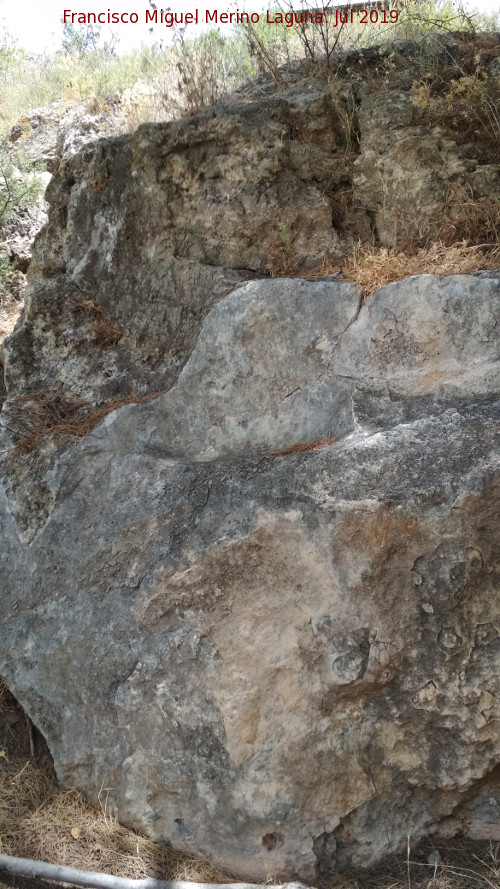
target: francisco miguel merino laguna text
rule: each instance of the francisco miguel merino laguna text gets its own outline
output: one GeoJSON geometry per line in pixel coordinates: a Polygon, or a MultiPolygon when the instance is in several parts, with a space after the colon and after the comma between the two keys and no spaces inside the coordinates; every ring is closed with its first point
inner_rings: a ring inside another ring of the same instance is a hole
{"type": "MultiPolygon", "coordinates": [[[[270,24],[282,24],[289,28],[296,24],[325,24],[327,17],[331,26],[335,27],[354,22],[354,14],[360,24],[371,23],[394,23],[398,21],[399,14],[397,9],[362,9],[357,5],[356,10],[346,7],[333,8],[330,14],[318,12],[291,12],[283,13],[267,10],[264,22],[270,24]]],[[[136,24],[140,20],[137,12],[124,13],[116,12],[109,9],[105,12],[75,12],[65,9],[63,19],[64,23],[93,24],[136,24]]],[[[198,8],[192,13],[174,13],[169,10],[145,10],[145,24],[162,24],[167,27],[178,25],[198,24],[200,20],[198,8]]],[[[205,24],[223,24],[260,23],[261,15],[257,13],[233,12],[224,12],[205,10],[205,24]]]]}

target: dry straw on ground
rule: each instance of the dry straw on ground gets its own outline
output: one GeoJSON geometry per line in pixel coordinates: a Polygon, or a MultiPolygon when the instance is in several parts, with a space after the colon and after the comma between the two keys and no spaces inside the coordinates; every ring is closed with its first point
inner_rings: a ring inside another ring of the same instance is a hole
{"type": "MultiPolygon", "coordinates": [[[[119,824],[109,811],[104,786],[100,798],[100,808],[92,807],[78,791],[58,788],[54,775],[50,756],[43,740],[0,678],[0,853],[133,878],[148,876],[158,879],[221,883],[234,881],[234,877],[205,862],[175,851],[167,843],[156,843],[119,824]]],[[[437,846],[431,837],[415,854],[395,856],[388,866],[355,875],[337,875],[318,881],[322,889],[500,889],[500,847],[493,844],[460,842],[436,843],[443,858],[435,873],[426,858],[437,846]]],[[[270,879],[276,881],[280,875],[270,874],[270,879]]]]}

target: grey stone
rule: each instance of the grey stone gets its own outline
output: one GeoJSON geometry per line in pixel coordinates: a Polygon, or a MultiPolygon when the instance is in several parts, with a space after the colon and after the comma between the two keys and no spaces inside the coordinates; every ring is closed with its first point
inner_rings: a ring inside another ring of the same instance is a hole
{"type": "Polygon", "coordinates": [[[494,831],[483,780],[498,764],[498,536],[498,392],[487,392],[487,369],[494,379],[498,282],[463,276],[442,280],[426,275],[384,288],[359,310],[355,287],[335,282],[253,281],[219,302],[207,316],[188,362],[170,392],[147,405],[121,408],[78,445],[61,454],[44,477],[53,497],[50,512],[29,545],[23,544],[5,492],[1,508],[3,599],[0,671],[47,738],[61,783],[81,788],[94,800],[104,785],[121,820],[255,880],[276,873],[308,879],[337,867],[369,865],[413,837],[455,827],[483,837],[494,831]],[[309,388],[330,363],[329,390],[344,384],[337,442],[318,449],[272,457],[266,451],[292,434],[294,418],[281,399],[290,382],[302,386],[296,411],[305,435],[327,435],[334,419],[333,400],[321,389],[331,415],[320,413],[309,388]],[[384,375],[395,382],[395,413],[383,396],[359,410],[358,393],[384,375]],[[236,420],[251,410],[254,424],[244,441],[236,420]],[[258,445],[260,435],[269,436],[265,452],[258,445]],[[425,326],[433,306],[436,326],[425,326]]]}
{"type": "Polygon", "coordinates": [[[421,109],[414,104],[412,93],[394,89],[386,92],[376,91],[364,95],[358,113],[360,130],[362,137],[359,154],[354,161],[352,188],[354,201],[365,208],[372,220],[373,229],[377,242],[383,245],[392,245],[405,238],[423,242],[438,235],[450,203],[450,191],[470,182],[470,187],[481,193],[498,194],[498,182],[488,164],[486,172],[475,163],[462,157],[452,134],[441,128],[430,128],[421,109]]]}
{"type": "MultiPolygon", "coordinates": [[[[330,365],[345,332],[357,316],[362,299],[356,285],[306,281],[299,279],[276,279],[272,281],[254,281],[240,287],[214,307],[204,323],[192,353],[172,390],[141,408],[140,442],[155,451],[194,460],[206,460],[247,450],[279,448],[298,441],[309,441],[325,435],[339,439],[352,430],[354,425],[351,406],[352,382],[331,376],[330,365]]],[[[128,430],[128,413],[124,410],[109,417],[99,432],[110,446],[118,452],[131,446],[128,430]]]]}
{"type": "Polygon", "coordinates": [[[49,219],[35,244],[24,316],[3,348],[5,400],[0,417],[2,480],[0,491],[0,672],[48,741],[61,784],[81,788],[95,802],[103,786],[120,820],[247,878],[315,879],[345,866],[368,866],[425,834],[498,839],[499,673],[499,283],[497,274],[416,277],[384,287],[364,302],[357,287],[329,276],[311,282],[296,275],[327,259],[329,271],[358,241],[394,244],[412,226],[423,239],[439,229],[450,183],[496,197],[499,183],[494,168],[460,152],[451,131],[434,129],[410,96],[419,47],[405,41],[400,86],[377,92],[367,81],[395,58],[377,47],[344,56],[340,63],[364,83],[303,79],[256,101],[246,89],[200,115],[90,144],[63,157],[48,189],[49,219]],[[89,412],[109,401],[156,394],[149,402],[119,407],[82,440],[46,434],[32,453],[16,455],[15,446],[30,421],[30,399],[43,399],[49,390],[56,408],[79,397],[89,412]],[[295,277],[269,279],[277,264],[292,270],[295,277]]]}
{"type": "MultiPolygon", "coordinates": [[[[48,206],[43,197],[39,197],[35,203],[26,208],[19,208],[12,218],[2,227],[2,245],[11,262],[13,269],[26,274],[31,261],[33,240],[46,222],[48,206]]],[[[46,178],[49,174],[40,174],[43,184],[47,184],[46,178]]]]}

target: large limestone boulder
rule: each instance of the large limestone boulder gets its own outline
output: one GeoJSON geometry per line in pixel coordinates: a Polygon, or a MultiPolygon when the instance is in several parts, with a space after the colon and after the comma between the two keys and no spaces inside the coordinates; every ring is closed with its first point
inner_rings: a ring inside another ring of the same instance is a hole
{"type": "MultiPolygon", "coordinates": [[[[438,224],[453,176],[465,188],[475,175],[494,196],[498,180],[479,164],[430,127],[404,90],[369,91],[360,83],[324,83],[310,78],[256,101],[245,93],[189,120],[141,127],[135,134],[104,140],[62,160],[49,186],[50,219],[35,244],[24,316],[3,348],[5,399],[1,416],[0,583],[1,597],[0,672],[48,741],[60,781],[98,799],[102,789],[121,820],[253,880],[274,876],[307,879],[350,865],[368,866],[413,838],[433,833],[499,839],[499,629],[498,347],[500,275],[417,277],[383,287],[365,302],[357,286],[334,278],[268,277],[277,262],[298,272],[347,255],[359,238],[391,243],[401,236],[399,221],[411,212],[424,235],[438,224]],[[350,147],[373,169],[371,189],[350,147]],[[382,160],[399,143],[399,166],[382,160]]],[[[376,71],[384,59],[372,50],[376,71]]]]}
{"type": "Polygon", "coordinates": [[[439,832],[498,838],[499,687],[498,520],[498,278],[423,276],[385,287],[363,305],[354,285],[289,279],[249,282],[222,299],[208,313],[190,357],[171,390],[153,401],[116,410],[88,437],[58,456],[44,479],[52,494],[50,513],[29,545],[24,544],[4,491],[1,504],[3,602],[0,671],[48,740],[60,781],[97,798],[103,786],[120,819],[254,880],[277,874],[311,879],[330,868],[371,864],[412,837],[439,832]]]}

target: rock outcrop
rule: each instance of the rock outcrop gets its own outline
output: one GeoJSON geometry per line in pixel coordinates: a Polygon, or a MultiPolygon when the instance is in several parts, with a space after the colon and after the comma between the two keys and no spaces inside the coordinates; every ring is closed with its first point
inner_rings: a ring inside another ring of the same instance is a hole
{"type": "MultiPolygon", "coordinates": [[[[10,141],[3,142],[3,148],[11,150],[9,160],[14,166],[14,175],[22,176],[16,167],[20,159],[26,177],[26,162],[33,164],[34,174],[40,181],[41,186],[44,191],[63,157],[72,154],[104,135],[123,131],[124,123],[116,97],[110,97],[106,103],[69,104],[62,99],[42,108],[35,109],[19,119],[10,132],[10,141]]],[[[41,195],[35,202],[25,206],[15,206],[13,215],[0,226],[0,261],[8,260],[8,266],[4,266],[0,273],[0,344],[12,331],[22,309],[26,288],[26,273],[31,261],[33,241],[47,221],[47,204],[41,195]]],[[[5,199],[5,183],[0,182],[0,207],[5,199]]],[[[4,383],[0,381],[0,400],[4,397],[4,383]]],[[[3,378],[3,368],[0,355],[0,370],[3,378]]]]}
{"type": "MultiPolygon", "coordinates": [[[[410,156],[415,185],[426,181],[431,140],[442,137],[415,120],[409,95],[359,91],[357,179],[351,180],[342,143],[348,99],[328,84],[308,80],[258,102],[227,102],[190,120],[141,127],[136,134],[107,140],[63,161],[49,188],[50,217],[36,245],[24,318],[4,347],[7,396],[1,417],[4,479],[0,500],[2,616],[0,672],[47,740],[60,781],[97,799],[103,787],[120,820],[255,880],[274,875],[308,880],[347,866],[369,866],[413,838],[432,833],[500,839],[499,629],[498,452],[500,274],[414,277],[382,288],[365,302],[358,287],[336,278],[267,277],[266,268],[279,260],[303,270],[346,253],[363,234],[388,243],[400,236],[402,197],[394,185],[394,164],[373,163],[373,192],[368,195],[359,160],[373,150],[370,132],[383,133],[382,105],[403,109],[392,128],[412,127],[408,140],[424,139],[425,151],[401,149],[401,169],[410,156]],[[123,404],[92,426],[92,411],[121,398],[123,404]],[[338,198],[345,186],[359,196],[348,208],[338,198]],[[80,442],[68,434],[87,423],[80,442]]],[[[429,201],[409,186],[409,199],[422,205],[419,229],[431,232],[443,210],[440,187],[429,201]]],[[[468,177],[482,165],[460,164],[447,143],[442,150],[442,176],[468,177]]]]}

